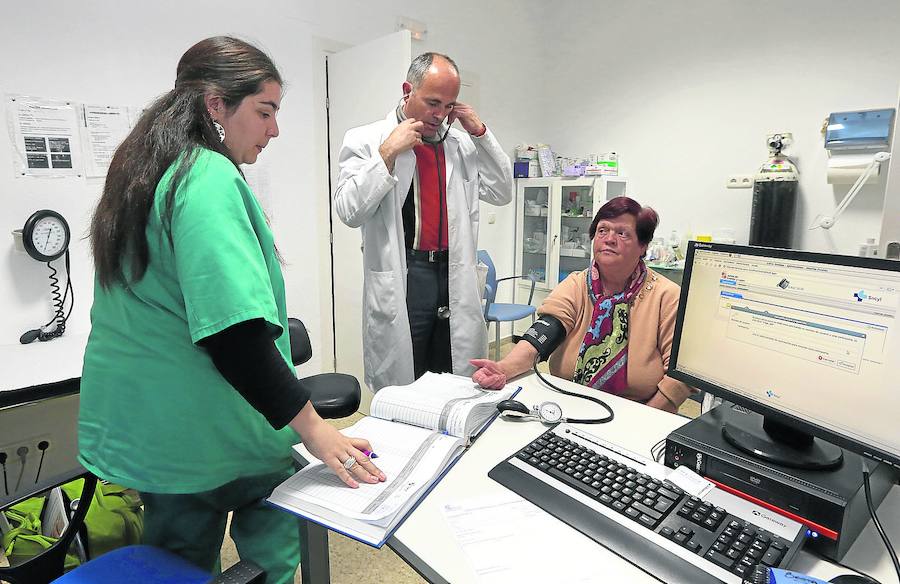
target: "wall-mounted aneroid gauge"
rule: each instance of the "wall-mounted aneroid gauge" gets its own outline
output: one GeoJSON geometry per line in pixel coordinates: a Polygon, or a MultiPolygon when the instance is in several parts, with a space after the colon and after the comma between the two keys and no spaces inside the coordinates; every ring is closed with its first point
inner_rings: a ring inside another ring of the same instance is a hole
{"type": "Polygon", "coordinates": [[[39,210],[32,214],[26,222],[22,230],[22,237],[25,250],[30,256],[39,261],[48,262],[56,259],[62,256],[68,248],[71,237],[69,226],[65,219],[57,212],[50,210],[39,210]]]}
{"type": "Polygon", "coordinates": [[[65,332],[65,326],[74,304],[74,293],[71,285],[69,247],[71,236],[69,225],[59,212],[44,209],[34,212],[26,221],[22,229],[13,231],[16,247],[26,252],[35,260],[46,263],[50,272],[49,276],[52,302],[54,310],[52,319],[41,327],[27,331],[19,339],[21,343],[27,344],[36,340],[47,341],[60,336],[65,332]],[[62,290],[59,283],[58,270],[50,263],[65,255],[65,272],[66,282],[62,290]]]}

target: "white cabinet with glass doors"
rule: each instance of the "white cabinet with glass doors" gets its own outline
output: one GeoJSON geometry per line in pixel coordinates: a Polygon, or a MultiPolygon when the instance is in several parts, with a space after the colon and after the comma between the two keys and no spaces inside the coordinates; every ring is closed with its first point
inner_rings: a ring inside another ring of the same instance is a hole
{"type": "MultiPolygon", "coordinates": [[[[516,274],[533,276],[536,282],[534,304],[539,304],[550,290],[574,271],[583,270],[589,266],[591,253],[589,228],[596,211],[609,199],[626,193],[626,177],[604,177],[587,178],[541,178],[517,180],[516,274]]],[[[530,282],[526,280],[518,280],[520,289],[516,291],[516,302],[526,301],[530,282]]]]}

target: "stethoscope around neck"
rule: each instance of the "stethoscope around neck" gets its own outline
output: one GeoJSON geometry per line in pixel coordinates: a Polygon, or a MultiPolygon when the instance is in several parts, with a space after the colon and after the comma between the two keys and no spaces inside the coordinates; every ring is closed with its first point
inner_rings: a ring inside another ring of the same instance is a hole
{"type": "MultiPolygon", "coordinates": [[[[428,140],[422,135],[422,141],[431,145],[434,151],[436,166],[438,174],[438,185],[440,198],[446,201],[447,195],[443,177],[441,171],[441,164],[439,163],[437,146],[444,142],[449,132],[450,126],[448,123],[446,129],[439,141],[428,140]]],[[[448,297],[445,302],[442,301],[442,305],[437,308],[437,316],[439,320],[448,320],[451,315],[450,305],[448,297]]],[[[396,115],[398,123],[407,118],[401,108],[409,95],[404,95],[398,102],[396,110],[396,115]]],[[[440,248],[442,244],[440,237],[442,233],[441,228],[444,221],[443,211],[444,207],[441,204],[439,219],[439,239],[438,243],[440,248]]]]}

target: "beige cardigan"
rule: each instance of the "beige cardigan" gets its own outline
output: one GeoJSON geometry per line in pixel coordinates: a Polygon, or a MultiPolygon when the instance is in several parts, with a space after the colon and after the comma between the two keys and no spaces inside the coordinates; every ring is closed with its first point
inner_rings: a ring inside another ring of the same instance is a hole
{"type": "MultiPolygon", "coordinates": [[[[678,407],[693,391],[690,387],[665,375],[668,367],[680,292],[680,286],[649,269],[643,288],[633,300],[629,316],[629,334],[627,372],[628,388],[621,396],[640,402],[646,402],[659,390],[678,407]]],[[[549,363],[552,374],[569,380],[573,379],[576,360],[585,334],[590,326],[593,308],[588,297],[585,270],[572,273],[551,292],[539,309],[537,313],[554,316],[562,322],[567,332],[566,338],[550,357],[549,363]]]]}

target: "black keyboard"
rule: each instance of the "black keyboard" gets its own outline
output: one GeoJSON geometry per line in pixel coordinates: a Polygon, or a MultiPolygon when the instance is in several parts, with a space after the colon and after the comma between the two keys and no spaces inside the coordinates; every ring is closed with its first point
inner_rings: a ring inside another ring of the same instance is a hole
{"type": "Polygon", "coordinates": [[[661,581],[669,583],[741,582],[758,564],[785,568],[802,545],[805,531],[800,524],[718,489],[713,489],[702,499],[689,495],[663,477],[668,470],[661,465],[566,424],[560,424],[540,436],[489,472],[490,477],[596,541],[661,581]]]}

